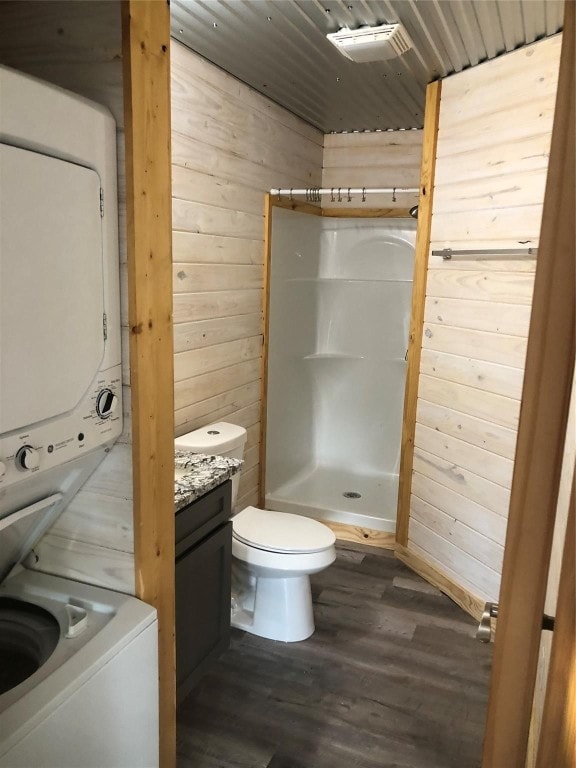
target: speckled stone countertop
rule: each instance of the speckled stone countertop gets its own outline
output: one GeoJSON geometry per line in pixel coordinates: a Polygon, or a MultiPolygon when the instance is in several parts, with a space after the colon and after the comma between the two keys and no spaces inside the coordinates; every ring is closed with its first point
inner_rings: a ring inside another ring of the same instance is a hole
{"type": "Polygon", "coordinates": [[[175,508],[176,512],[224,482],[240,471],[243,461],[239,459],[203,454],[196,454],[178,449],[175,453],[175,508]]]}

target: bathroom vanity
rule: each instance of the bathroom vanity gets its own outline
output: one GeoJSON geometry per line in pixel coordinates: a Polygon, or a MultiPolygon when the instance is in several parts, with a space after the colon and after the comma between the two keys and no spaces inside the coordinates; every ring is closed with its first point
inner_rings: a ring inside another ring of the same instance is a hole
{"type": "Polygon", "coordinates": [[[239,471],[242,464],[240,460],[177,451],[176,457],[175,500],[175,556],[176,657],[177,701],[183,701],[211,662],[228,647],[230,634],[231,545],[232,525],[229,521],[231,513],[231,477],[239,471]]]}

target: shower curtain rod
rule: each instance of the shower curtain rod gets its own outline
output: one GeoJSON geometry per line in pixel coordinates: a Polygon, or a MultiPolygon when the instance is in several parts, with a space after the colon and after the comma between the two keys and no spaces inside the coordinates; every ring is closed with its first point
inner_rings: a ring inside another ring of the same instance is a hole
{"type": "Polygon", "coordinates": [[[312,187],[304,189],[282,188],[271,188],[270,193],[279,197],[283,195],[287,195],[291,197],[295,195],[306,195],[307,199],[317,200],[321,194],[331,194],[333,202],[337,194],[338,203],[342,201],[342,195],[346,194],[349,201],[351,194],[361,194],[364,201],[366,194],[391,194],[394,200],[396,193],[412,193],[419,192],[419,188],[393,187],[384,188],[348,187],[318,188],[312,187]]]}

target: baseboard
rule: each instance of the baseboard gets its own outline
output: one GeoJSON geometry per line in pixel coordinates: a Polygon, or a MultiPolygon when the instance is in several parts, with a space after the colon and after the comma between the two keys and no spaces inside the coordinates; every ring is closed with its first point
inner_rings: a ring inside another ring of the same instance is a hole
{"type": "Polygon", "coordinates": [[[338,540],[347,541],[379,548],[393,550],[395,547],[395,533],[383,531],[340,523],[322,519],[321,522],[332,530],[335,534],[338,540]]]}
{"type": "Polygon", "coordinates": [[[420,555],[397,543],[394,554],[405,564],[446,595],[476,620],[480,621],[484,608],[485,600],[470,592],[453,581],[420,555]]]}

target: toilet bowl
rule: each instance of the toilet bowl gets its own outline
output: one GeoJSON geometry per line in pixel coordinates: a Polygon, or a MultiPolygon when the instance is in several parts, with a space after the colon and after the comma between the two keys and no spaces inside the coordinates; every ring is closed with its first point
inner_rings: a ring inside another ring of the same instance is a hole
{"type": "MultiPolygon", "coordinates": [[[[265,510],[250,506],[233,515],[232,553],[233,557],[231,622],[233,626],[262,637],[289,642],[304,640],[315,632],[309,576],[323,570],[335,560],[335,535],[328,527],[317,521],[297,515],[265,510]]],[[[235,425],[220,422],[188,433],[174,440],[177,449],[210,454],[242,458],[247,431],[235,425]]],[[[239,475],[235,475],[232,486],[232,507],[234,511],[237,496],[239,475]]]]}

